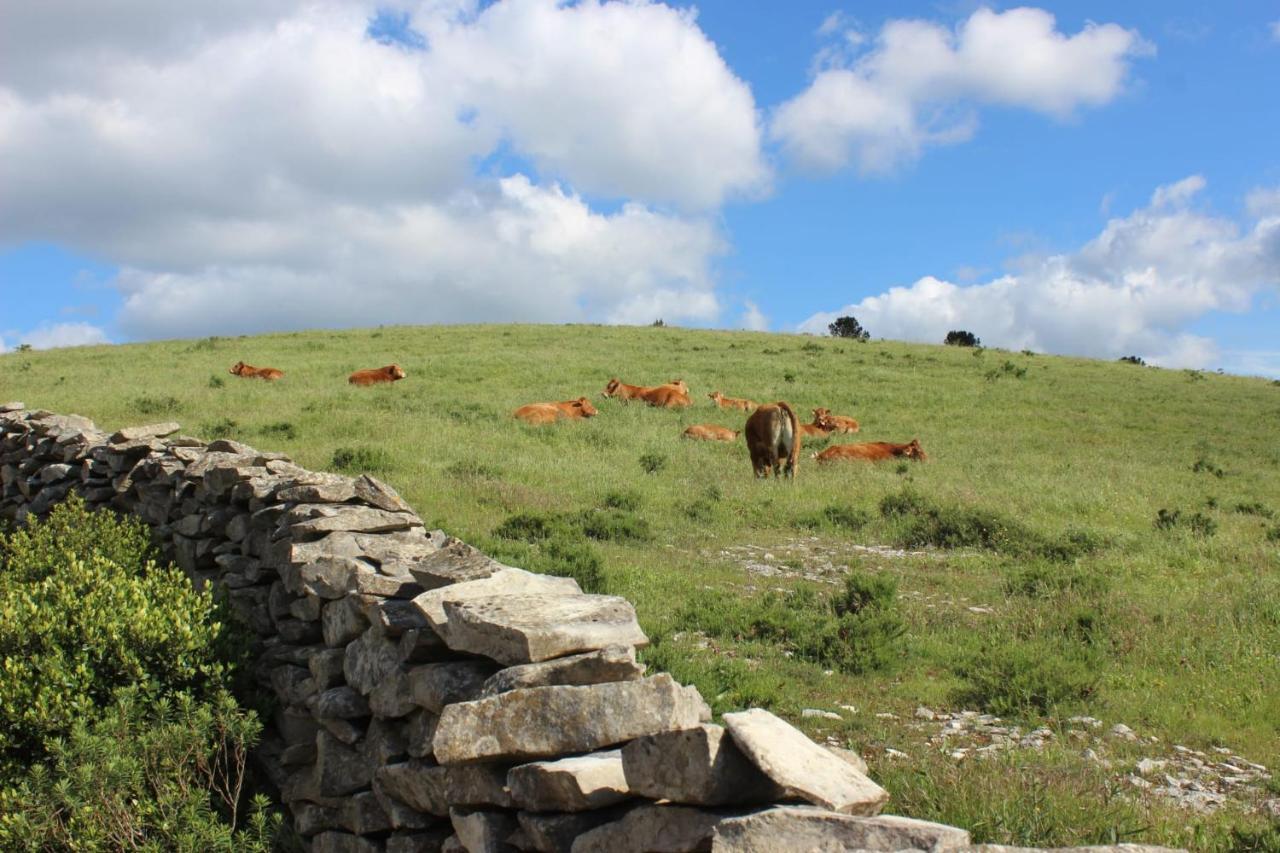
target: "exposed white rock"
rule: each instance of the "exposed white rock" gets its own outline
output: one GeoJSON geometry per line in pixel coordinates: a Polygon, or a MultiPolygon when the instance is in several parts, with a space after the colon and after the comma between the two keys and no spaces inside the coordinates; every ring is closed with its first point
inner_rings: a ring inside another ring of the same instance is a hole
{"type": "Polygon", "coordinates": [[[633,606],[624,597],[554,592],[489,596],[458,601],[445,600],[443,605],[449,627],[444,639],[451,649],[486,656],[506,665],[531,663],[615,645],[647,645],[647,638],[639,626],[633,606]]]}
{"type": "Polygon", "coordinates": [[[517,807],[531,812],[574,812],[595,809],[621,802],[631,796],[623,766],[621,749],[514,766],[508,773],[507,786],[517,807]]]}

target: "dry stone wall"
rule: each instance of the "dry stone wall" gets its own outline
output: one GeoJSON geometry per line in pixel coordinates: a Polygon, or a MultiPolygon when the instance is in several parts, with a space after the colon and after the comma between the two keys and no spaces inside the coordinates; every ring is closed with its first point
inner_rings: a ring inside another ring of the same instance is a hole
{"type": "Polygon", "coordinates": [[[278,789],[297,831],[313,851],[586,851],[975,850],[963,829],[879,814],[888,797],[854,754],[823,749],[780,719],[760,709],[725,716],[725,727],[710,724],[710,710],[697,691],[663,674],[647,676],[635,653],[646,641],[631,604],[619,597],[584,594],[574,581],[506,566],[439,530],[429,531],[392,488],[370,477],[349,477],[305,470],[280,453],[262,452],[234,441],[205,442],[178,434],[179,424],[165,423],[105,433],[86,418],[0,404],[0,517],[20,522],[43,515],[73,491],[90,504],[143,518],[170,556],[197,585],[220,584],[237,616],[258,638],[255,677],[279,702],[255,758],[278,789]]]}

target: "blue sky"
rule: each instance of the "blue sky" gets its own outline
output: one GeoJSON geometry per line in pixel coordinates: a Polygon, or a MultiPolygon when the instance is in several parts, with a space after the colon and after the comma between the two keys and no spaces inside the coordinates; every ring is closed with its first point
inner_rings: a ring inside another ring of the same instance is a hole
{"type": "Polygon", "coordinates": [[[1048,3],[1025,8],[967,3],[708,2],[676,6],[507,0],[497,3],[135,4],[128,16],[69,1],[7,10],[0,50],[0,349],[390,322],[540,321],[650,322],[818,331],[835,315],[854,312],[874,335],[937,342],[948,328],[968,328],[992,345],[1111,358],[1138,353],[1154,363],[1280,376],[1280,8],[1273,3],[1048,3]]]}

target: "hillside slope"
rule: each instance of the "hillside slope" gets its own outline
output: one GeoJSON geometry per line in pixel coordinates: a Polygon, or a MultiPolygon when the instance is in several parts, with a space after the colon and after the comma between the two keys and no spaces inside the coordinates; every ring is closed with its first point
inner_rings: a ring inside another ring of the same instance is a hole
{"type": "Polygon", "coordinates": [[[1168,760],[1188,774],[1173,743],[1206,753],[1215,746],[1269,767],[1280,758],[1280,388],[1269,381],[1028,354],[755,333],[581,326],[387,327],[0,355],[0,399],[91,417],[106,428],[172,418],[203,438],[228,437],[291,454],[307,468],[364,468],[388,481],[430,522],[516,563],[588,577],[633,601],[654,643],[649,660],[698,685],[718,712],[757,702],[793,716],[811,707],[839,716],[802,718],[809,731],[861,748],[908,813],[975,826],[975,837],[1044,844],[1105,840],[1112,835],[1225,847],[1229,826],[1258,824],[1247,813],[1269,794],[1261,778],[1221,783],[1225,806],[1189,819],[1165,795],[1125,781],[1139,759],[1168,760]],[[713,390],[763,401],[786,399],[803,415],[820,405],[861,420],[861,434],[808,443],[795,484],[754,481],[744,446],[684,441],[679,434],[693,422],[742,427],[743,413],[716,410],[705,395],[713,390]],[[946,740],[919,707],[993,711],[1028,730],[1048,721],[1041,748],[977,751],[1008,732],[964,730],[946,740]],[[830,442],[919,439],[930,461],[817,467],[807,454],[830,442]],[[696,404],[686,411],[663,411],[598,397],[610,376],[642,385],[684,378],[696,404]],[[601,414],[586,422],[529,428],[509,416],[520,403],[590,395],[601,414]],[[347,373],[395,361],[409,377],[391,386],[351,388],[347,373]],[[227,368],[239,359],[287,372],[277,384],[229,376],[227,368]],[[1128,724],[1142,738],[1135,742],[1105,734],[1114,723],[1128,724]],[[1074,714],[1099,718],[1102,728],[1067,721],[1074,714]],[[846,595],[845,576],[861,579],[846,595]]]}

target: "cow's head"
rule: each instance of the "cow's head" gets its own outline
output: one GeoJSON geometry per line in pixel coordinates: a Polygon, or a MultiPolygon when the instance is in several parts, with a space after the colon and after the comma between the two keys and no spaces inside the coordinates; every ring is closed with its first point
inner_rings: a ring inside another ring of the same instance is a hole
{"type": "Polygon", "coordinates": [[[392,364],[383,369],[393,382],[399,380],[406,378],[407,374],[398,364],[392,364]]]}
{"type": "Polygon", "coordinates": [[[827,409],[814,409],[814,419],[813,424],[823,430],[830,432],[836,429],[837,425],[829,413],[827,409]]]}
{"type": "Polygon", "coordinates": [[[830,416],[830,410],[824,407],[820,407],[812,410],[815,423],[818,423],[822,418],[830,416]]]}
{"type": "Polygon", "coordinates": [[[239,361],[228,370],[230,374],[239,376],[242,375],[247,365],[243,361],[239,361]]]}
{"type": "Polygon", "coordinates": [[[598,410],[589,402],[588,398],[584,396],[579,398],[573,402],[573,407],[581,412],[582,417],[592,417],[598,414],[598,410]]]}
{"type": "Polygon", "coordinates": [[[927,456],[920,446],[918,439],[913,439],[905,448],[905,455],[910,458],[920,461],[927,461],[927,456]]]}
{"type": "Polygon", "coordinates": [[[616,378],[612,378],[608,383],[601,395],[605,397],[614,397],[621,383],[620,380],[616,378]]]}

